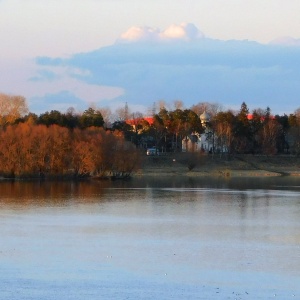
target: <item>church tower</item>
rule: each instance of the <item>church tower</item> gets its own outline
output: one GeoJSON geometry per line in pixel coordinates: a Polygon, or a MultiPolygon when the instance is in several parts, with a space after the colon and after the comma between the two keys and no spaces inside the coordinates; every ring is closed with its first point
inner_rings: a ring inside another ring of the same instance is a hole
{"type": "Polygon", "coordinates": [[[210,115],[205,111],[200,115],[200,119],[202,127],[206,129],[208,128],[208,124],[210,120],[210,115]]]}

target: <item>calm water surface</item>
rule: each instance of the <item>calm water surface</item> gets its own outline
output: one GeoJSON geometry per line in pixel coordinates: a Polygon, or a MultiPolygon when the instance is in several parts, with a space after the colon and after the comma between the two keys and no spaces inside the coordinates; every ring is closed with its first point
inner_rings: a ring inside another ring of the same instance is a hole
{"type": "Polygon", "coordinates": [[[186,299],[300,299],[300,178],[241,178],[237,179],[183,178],[170,179],[158,178],[134,179],[124,182],[0,182],[0,299],[186,299]]]}

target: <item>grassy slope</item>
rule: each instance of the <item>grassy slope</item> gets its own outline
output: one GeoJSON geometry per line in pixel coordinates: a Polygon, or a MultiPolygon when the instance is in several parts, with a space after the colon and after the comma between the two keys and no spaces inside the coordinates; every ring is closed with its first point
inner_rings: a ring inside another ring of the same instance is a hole
{"type": "Polygon", "coordinates": [[[141,169],[136,173],[142,175],[176,175],[203,176],[211,175],[214,176],[270,176],[287,175],[300,176],[300,157],[290,156],[264,156],[242,155],[238,155],[229,158],[216,155],[203,155],[188,153],[178,153],[152,157],[154,156],[143,156],[141,169]]]}

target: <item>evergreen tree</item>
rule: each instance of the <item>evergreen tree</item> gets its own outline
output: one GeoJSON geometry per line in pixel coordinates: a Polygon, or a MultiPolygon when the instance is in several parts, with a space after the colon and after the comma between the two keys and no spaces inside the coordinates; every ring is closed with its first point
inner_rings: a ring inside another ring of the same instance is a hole
{"type": "Polygon", "coordinates": [[[86,110],[84,112],[81,116],[80,118],[80,122],[81,128],[85,128],[94,126],[95,127],[103,127],[104,121],[101,112],[90,107],[86,110]]]}

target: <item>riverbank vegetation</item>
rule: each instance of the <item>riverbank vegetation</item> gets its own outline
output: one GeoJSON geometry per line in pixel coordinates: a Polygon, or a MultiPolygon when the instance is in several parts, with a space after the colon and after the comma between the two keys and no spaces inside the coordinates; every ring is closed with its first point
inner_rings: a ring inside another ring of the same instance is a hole
{"type": "MultiPolygon", "coordinates": [[[[196,133],[205,134],[207,139],[212,139],[211,157],[218,157],[222,159],[245,154],[274,156],[279,154],[290,155],[300,155],[300,108],[290,115],[272,115],[270,108],[263,109],[257,108],[250,112],[247,106],[244,102],[238,111],[223,110],[220,105],[212,103],[199,103],[188,109],[183,108],[183,104],[179,101],[174,102],[174,108],[170,109],[161,101],[158,112],[153,108],[151,116],[146,117],[138,112],[131,113],[127,105],[122,109],[118,109],[114,114],[107,108],[89,108],[83,112],[76,112],[74,108],[69,108],[65,113],[55,110],[38,115],[29,112],[25,97],[0,94],[0,176],[17,177],[33,177],[66,176],[83,177],[87,176],[104,177],[126,177],[138,167],[147,147],[154,147],[162,153],[180,153],[183,139],[189,135],[196,133]],[[205,111],[210,117],[206,129],[202,127],[200,116],[205,111]]],[[[190,161],[188,165],[190,170],[194,169],[195,161],[190,161]]]]}
{"type": "Polygon", "coordinates": [[[60,176],[73,177],[83,177],[90,176],[102,178],[123,178],[130,175],[133,170],[138,166],[139,159],[137,150],[130,142],[126,142],[122,133],[106,131],[103,128],[91,127],[84,129],[77,128],[71,131],[70,129],[56,125],[45,126],[32,124],[27,122],[13,125],[0,130],[0,168],[2,176],[11,178],[20,177],[56,177],[60,176]]]}

